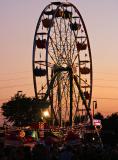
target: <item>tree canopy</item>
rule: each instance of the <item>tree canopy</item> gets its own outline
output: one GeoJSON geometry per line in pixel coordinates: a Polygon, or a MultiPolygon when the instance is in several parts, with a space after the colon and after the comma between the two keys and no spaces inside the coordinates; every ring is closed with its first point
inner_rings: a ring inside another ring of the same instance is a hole
{"type": "Polygon", "coordinates": [[[13,125],[18,126],[25,126],[29,125],[34,122],[35,123],[41,121],[41,113],[40,106],[36,101],[35,99],[30,97],[26,97],[26,96],[27,95],[23,94],[16,93],[8,102],[4,103],[3,104],[1,108],[2,108],[3,112],[3,116],[5,116],[6,120],[9,122],[13,123],[13,125]]]}
{"type": "Polygon", "coordinates": [[[103,120],[104,118],[104,116],[99,112],[97,112],[94,116],[95,119],[98,119],[103,120]]]}

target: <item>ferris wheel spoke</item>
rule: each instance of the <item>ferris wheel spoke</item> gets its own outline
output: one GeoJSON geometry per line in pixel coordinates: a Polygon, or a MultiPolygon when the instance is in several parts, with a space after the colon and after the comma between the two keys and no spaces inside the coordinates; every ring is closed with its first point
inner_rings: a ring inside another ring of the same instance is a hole
{"type": "Polygon", "coordinates": [[[66,25],[66,20],[64,18],[64,24],[65,36],[66,34],[65,39],[65,43],[67,46],[66,45],[67,49],[66,47],[67,50],[66,55],[68,59],[69,57],[68,58],[69,54],[68,49],[69,51],[68,47],[68,43],[69,43],[67,39],[68,37],[68,35],[69,25],[66,25]],[[67,27],[68,27],[68,28],[67,29],[67,27]]]}
{"type": "MultiPolygon", "coordinates": [[[[74,58],[74,54],[76,49],[76,41],[74,41],[74,43],[73,43],[73,49],[71,55],[73,61],[72,64],[73,65],[76,59],[80,55],[77,53],[77,55],[75,56],[75,58],[74,58]],[[73,59],[74,59],[74,60],[73,59]]],[[[76,52],[78,52],[76,51],[76,52]]]]}
{"type": "MultiPolygon", "coordinates": [[[[52,38],[51,37],[51,42],[53,50],[54,50],[56,62],[59,63],[57,58],[60,57],[61,59],[61,54],[59,48],[58,48],[56,43],[54,42],[52,38]],[[56,50],[55,52],[54,46],[55,46],[56,50]],[[56,53],[57,50],[57,55],[56,53]],[[53,44],[54,44],[55,45],[53,45],[53,44]],[[59,55],[59,53],[60,53],[60,54],[59,55]]],[[[65,64],[66,62],[66,58],[62,57],[64,62],[65,64]]]]}
{"type": "Polygon", "coordinates": [[[54,63],[50,62],[53,64],[56,64],[56,62],[52,55],[51,55],[49,51],[48,53],[50,57],[54,63]]]}
{"type": "MultiPolygon", "coordinates": [[[[79,53],[77,53],[77,54],[74,58],[73,62],[72,63],[73,66],[76,60],[79,56],[79,53]]],[[[74,55],[74,50],[73,53],[74,55]]]]}
{"type": "Polygon", "coordinates": [[[50,54],[50,51],[49,54],[52,59],[53,59],[54,62],[56,63],[58,60],[57,57],[58,57],[57,54],[59,52],[59,50],[56,44],[54,43],[53,39],[50,37],[52,48],[53,49],[53,55],[54,55],[54,58],[53,58],[53,56],[50,54]],[[55,48],[56,48],[56,51],[55,51],[55,48]],[[57,51],[57,53],[56,52],[57,51]],[[54,59],[56,59],[54,60],[54,59]],[[55,47],[54,47],[55,46],[55,47]],[[56,61],[55,60],[56,60],[56,61]]]}
{"type": "MultiPolygon", "coordinates": [[[[65,100],[65,103],[66,105],[65,105],[65,108],[63,109],[65,114],[64,117],[66,119],[67,113],[70,112],[68,110],[69,107],[68,106],[69,106],[68,98],[69,99],[69,81],[66,80],[64,81],[63,81],[63,85],[62,86],[63,86],[63,91],[62,94],[64,95],[63,98],[65,100]],[[66,85],[67,87],[65,88],[66,85]]],[[[63,108],[63,107],[62,108],[63,108]]]]}
{"type": "Polygon", "coordinates": [[[58,111],[59,113],[59,108],[57,107],[58,105],[58,96],[56,95],[54,103],[55,107],[54,106],[55,110],[57,119],[59,120],[59,116],[58,111]]]}
{"type": "Polygon", "coordinates": [[[65,40],[67,44],[67,53],[66,51],[67,55],[68,60],[69,60],[73,59],[71,57],[71,49],[73,46],[72,41],[69,39],[72,39],[72,31],[68,30],[70,29],[70,25],[68,20],[68,24],[66,28],[66,22],[64,21],[65,22],[65,26],[66,38],[65,40]],[[71,34],[71,38],[70,36],[71,34]],[[69,49],[69,47],[70,47],[70,48],[69,49]]]}
{"type": "Polygon", "coordinates": [[[72,51],[73,46],[75,42],[72,42],[72,29],[70,32],[70,38],[69,36],[70,42],[70,48],[69,51],[71,60],[73,58],[71,53],[72,51]]]}
{"type": "Polygon", "coordinates": [[[75,91],[73,92],[75,97],[75,101],[77,105],[77,109],[78,107],[78,105],[80,97],[79,95],[80,94],[76,94],[76,91],[78,93],[77,88],[76,90],[74,85],[73,89],[75,91]],[[77,96],[78,96],[78,97],[77,98],[77,96]]]}
{"type": "MultiPolygon", "coordinates": [[[[57,40],[58,38],[56,28],[55,24],[54,27],[54,34],[55,38],[54,36],[56,43],[57,44],[55,44],[57,48],[59,47],[57,47],[58,41],[57,40]]],[[[59,50],[60,49],[58,49],[58,50],[59,50]]]]}
{"type": "Polygon", "coordinates": [[[62,48],[61,47],[63,47],[63,51],[65,52],[63,52],[65,55],[66,57],[65,45],[64,46],[65,41],[63,41],[63,39],[62,36],[63,38],[62,33],[61,28],[62,30],[61,26],[62,27],[61,23],[62,23],[60,18],[60,28],[58,23],[56,18],[56,22],[59,34],[60,43],[60,51],[62,51],[62,48]]]}

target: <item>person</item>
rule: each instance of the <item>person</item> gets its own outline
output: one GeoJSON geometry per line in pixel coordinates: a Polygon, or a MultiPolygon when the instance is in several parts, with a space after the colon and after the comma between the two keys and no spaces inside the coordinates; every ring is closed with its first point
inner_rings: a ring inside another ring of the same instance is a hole
{"type": "Polygon", "coordinates": [[[71,146],[67,145],[69,146],[65,146],[67,147],[59,153],[59,160],[73,160],[74,155],[72,150],[71,146]]]}

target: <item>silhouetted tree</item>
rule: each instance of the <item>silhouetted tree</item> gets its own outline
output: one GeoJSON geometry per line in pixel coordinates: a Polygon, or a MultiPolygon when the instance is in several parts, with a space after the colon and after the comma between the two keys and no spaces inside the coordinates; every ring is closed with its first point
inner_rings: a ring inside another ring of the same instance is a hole
{"type": "Polygon", "coordinates": [[[103,124],[104,128],[104,129],[115,132],[116,133],[118,133],[118,111],[117,113],[113,113],[109,116],[106,117],[103,124]]]}
{"type": "Polygon", "coordinates": [[[99,112],[97,112],[94,116],[95,119],[98,119],[103,120],[104,118],[104,116],[99,112]]]}
{"type": "Polygon", "coordinates": [[[104,143],[112,145],[116,145],[118,142],[118,112],[116,113],[114,113],[109,116],[108,116],[103,120],[102,125],[102,138],[104,143]]]}
{"type": "Polygon", "coordinates": [[[7,121],[13,123],[13,125],[18,126],[25,126],[29,125],[34,122],[39,122],[41,119],[40,108],[39,106],[33,98],[28,97],[27,98],[25,94],[21,94],[17,93],[7,102],[5,104],[4,102],[2,106],[3,114],[5,117],[7,121]]]}

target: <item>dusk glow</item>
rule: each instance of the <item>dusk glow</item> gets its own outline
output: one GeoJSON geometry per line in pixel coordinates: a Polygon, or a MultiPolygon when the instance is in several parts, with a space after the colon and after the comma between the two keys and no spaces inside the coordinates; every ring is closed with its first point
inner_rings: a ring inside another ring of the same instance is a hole
{"type": "MultiPolygon", "coordinates": [[[[39,0],[27,0],[23,1],[9,0],[0,0],[0,53],[0,106],[4,102],[8,101],[17,91],[21,91],[28,96],[34,97],[34,93],[32,73],[32,56],[33,40],[36,26],[39,16],[46,5],[53,1],[47,0],[43,1],[39,0]]],[[[81,14],[83,18],[86,25],[89,37],[92,55],[93,71],[93,88],[92,101],[97,101],[98,106],[95,112],[100,112],[104,115],[110,114],[114,112],[118,112],[118,43],[118,0],[105,0],[101,1],[95,0],[87,1],[89,0],[72,0],[71,2],[77,7],[81,14]]],[[[91,107],[92,109],[92,102],[91,107]]]]}

